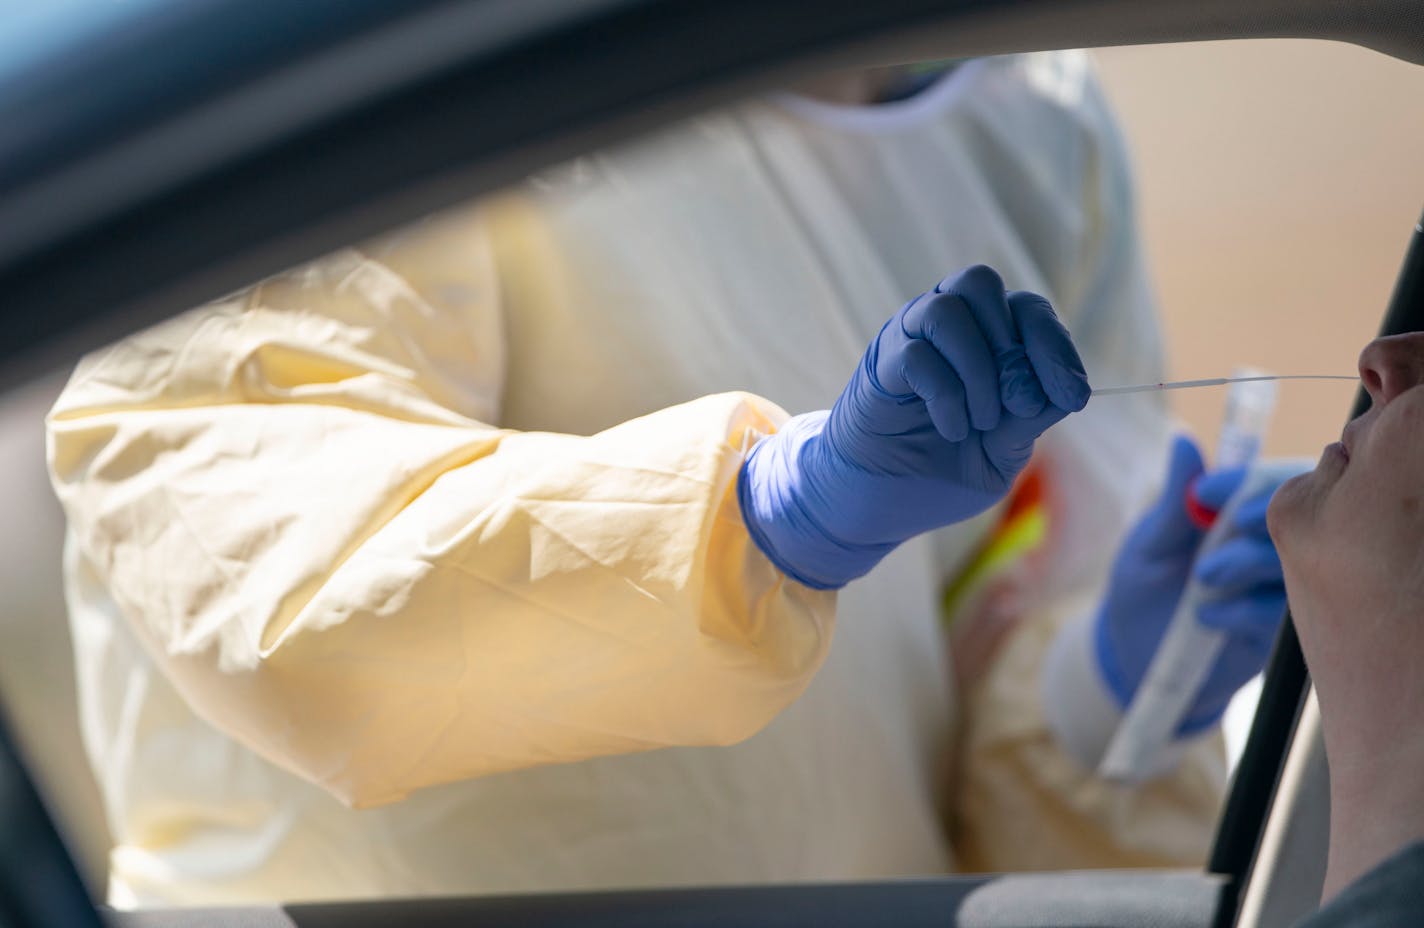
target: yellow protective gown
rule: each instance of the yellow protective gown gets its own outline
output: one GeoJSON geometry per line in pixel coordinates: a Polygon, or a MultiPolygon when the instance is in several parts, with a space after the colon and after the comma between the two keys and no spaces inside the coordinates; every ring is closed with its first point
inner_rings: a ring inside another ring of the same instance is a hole
{"type": "Polygon", "coordinates": [[[956,707],[942,640],[939,594],[992,523],[993,514],[909,542],[840,594],[810,591],[781,576],[749,542],[731,489],[747,448],[792,413],[829,406],[885,317],[948,271],[979,261],[1055,301],[1099,383],[1153,379],[1161,372],[1157,331],[1134,239],[1123,153],[1085,56],[1067,53],[970,62],[908,101],[859,109],[776,96],[696,119],[634,145],[574,162],[509,193],[302,267],[96,352],[79,366],[48,420],[52,476],[70,522],[66,570],[85,736],[115,834],[110,897],[118,906],[869,877],[953,870],[1198,862],[1203,854],[1222,784],[1222,760],[1206,739],[1172,773],[1139,788],[1106,786],[1057,744],[1036,679],[1058,625],[1091,605],[1120,534],[1161,468],[1162,409],[1150,398],[1095,405],[1053,430],[1040,446],[1058,500],[1051,553],[1033,579],[1034,614],[967,707],[956,707]]]}

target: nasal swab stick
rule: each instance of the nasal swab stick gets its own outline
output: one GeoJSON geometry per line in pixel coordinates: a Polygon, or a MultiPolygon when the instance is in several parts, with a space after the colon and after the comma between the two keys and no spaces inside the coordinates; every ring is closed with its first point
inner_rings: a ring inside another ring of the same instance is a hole
{"type": "Polygon", "coordinates": [[[1111,387],[1092,390],[1091,396],[1119,395],[1162,390],[1171,390],[1224,385],[1241,382],[1288,380],[1342,380],[1359,381],[1359,376],[1329,375],[1272,375],[1228,378],[1214,378],[1111,387]]]}

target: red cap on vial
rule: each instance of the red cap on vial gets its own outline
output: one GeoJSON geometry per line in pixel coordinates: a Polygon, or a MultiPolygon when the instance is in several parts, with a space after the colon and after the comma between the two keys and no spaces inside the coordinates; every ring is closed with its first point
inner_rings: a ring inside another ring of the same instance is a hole
{"type": "Polygon", "coordinates": [[[1185,507],[1187,515],[1192,524],[1203,531],[1211,528],[1220,512],[1207,506],[1200,501],[1196,493],[1198,478],[1189,483],[1185,499],[1185,507]]]}

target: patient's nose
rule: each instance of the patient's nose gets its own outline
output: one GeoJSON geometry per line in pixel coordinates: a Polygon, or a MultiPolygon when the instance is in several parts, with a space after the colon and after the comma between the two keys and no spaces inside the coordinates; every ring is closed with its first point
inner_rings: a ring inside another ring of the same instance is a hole
{"type": "Polygon", "coordinates": [[[1376,405],[1384,405],[1405,391],[1424,382],[1424,332],[1377,338],[1368,344],[1360,355],[1358,366],[1363,384],[1376,405]]]}

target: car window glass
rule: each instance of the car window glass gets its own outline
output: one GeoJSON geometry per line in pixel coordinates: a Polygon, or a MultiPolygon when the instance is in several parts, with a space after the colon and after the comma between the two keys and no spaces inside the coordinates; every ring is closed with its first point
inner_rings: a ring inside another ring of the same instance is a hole
{"type": "MultiPolygon", "coordinates": [[[[959,265],[983,261],[1020,271],[1009,286],[1050,290],[1113,384],[1157,369],[1167,379],[1225,376],[1242,363],[1278,373],[1352,374],[1356,352],[1374,332],[1418,204],[1412,174],[1424,151],[1418,75],[1404,64],[1351,47],[1299,42],[1253,42],[1104,50],[1095,54],[1105,107],[1116,113],[1135,182],[1145,300],[1105,318],[1090,298],[1111,247],[1069,222],[1101,222],[1106,208],[1094,160],[1118,143],[1113,128],[1075,123],[1082,100],[1059,97],[1079,59],[1043,57],[1015,77],[998,62],[940,62],[877,76],[870,91],[889,101],[874,109],[854,103],[863,87],[818,83],[794,97],[761,98],[610,152],[551,169],[477,208],[499,217],[486,285],[515,307],[544,306],[491,329],[503,354],[499,388],[458,414],[524,430],[588,433],[718,390],[749,390],[796,414],[830,406],[884,318],[959,265]],[[968,206],[943,218],[950,233],[932,249],[884,205],[929,204],[903,192],[914,170],[952,186],[968,206]],[[974,110],[957,131],[920,151],[873,143],[958,107],[974,110]],[[1146,319],[1159,328],[1161,364],[1132,349],[1146,319]],[[558,318],[578,291],[610,316],[558,318]],[[992,101],[1019,80],[1034,103],[995,111],[992,101]],[[734,318],[717,314],[729,300],[744,307],[734,318]],[[539,263],[563,243],[563,264],[539,263]]],[[[338,895],[524,891],[710,880],[865,878],[966,867],[1138,865],[1138,858],[1075,853],[1066,843],[1036,857],[1029,836],[1072,830],[1050,804],[1009,813],[1013,764],[963,769],[962,758],[993,756],[989,736],[1038,711],[1038,681],[1022,678],[1011,707],[979,717],[999,662],[1029,653],[1004,649],[1023,629],[990,616],[945,657],[935,624],[895,625],[924,602],[922,560],[943,569],[932,603],[937,609],[1013,514],[995,509],[966,533],[938,532],[884,564],[897,581],[842,593],[841,628],[817,686],[744,748],[681,748],[625,768],[617,758],[496,776],[484,798],[442,785],[381,809],[345,813],[323,791],[299,782],[271,792],[264,764],[235,743],[190,740],[206,723],[136,703],[111,705],[81,729],[61,577],[62,518],[45,475],[43,418],[69,372],[6,396],[0,438],[14,531],[0,566],[0,692],[97,888],[113,858],[125,871],[111,898],[121,905],[338,895]],[[162,796],[141,776],[182,766],[221,770],[162,796]],[[306,828],[315,809],[323,823],[363,816],[351,833],[306,828]],[[124,755],[113,731],[142,733],[143,756],[124,755]],[[450,835],[476,835],[480,873],[450,835]],[[840,843],[805,838],[810,821],[842,836],[840,843]],[[189,873],[194,896],[174,895],[173,872],[189,873]],[[344,848],[320,844],[346,833],[344,848]]],[[[1337,435],[1353,396],[1350,384],[1285,384],[1264,448],[1267,456],[1313,456],[1337,435]]],[[[1216,445],[1226,393],[1210,389],[1171,395],[1164,409],[1210,453],[1216,445]]],[[[1214,818],[1207,810],[1192,827],[1143,815],[1135,836],[1182,859],[1205,847],[1214,818]]],[[[453,339],[426,391],[479,389],[484,375],[453,339]]],[[[1227,749],[1238,752],[1252,709],[1249,686],[1226,715],[1227,749]]],[[[1122,534],[1079,546],[1101,583],[1122,534]]],[[[1114,523],[1124,533],[1150,499],[1152,467],[1139,461],[1137,507],[1114,523]]],[[[1086,615],[1097,601],[1091,583],[1074,585],[1075,608],[1086,615]]],[[[286,382],[280,351],[265,369],[283,389],[320,389],[286,382]]],[[[1104,474],[1127,473],[1126,459],[1084,460],[1104,474]]],[[[1132,455],[1134,431],[1118,445],[1073,445],[1132,455]]],[[[1032,613],[1066,615],[1066,599],[1032,613]]],[[[1026,571],[1052,571],[1021,552],[1026,571]]]]}

